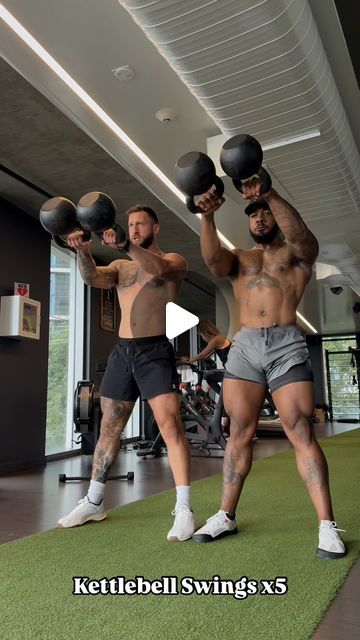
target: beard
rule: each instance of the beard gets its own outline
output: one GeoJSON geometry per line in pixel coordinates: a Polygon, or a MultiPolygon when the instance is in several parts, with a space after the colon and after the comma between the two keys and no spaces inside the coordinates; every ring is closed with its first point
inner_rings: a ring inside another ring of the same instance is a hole
{"type": "Polygon", "coordinates": [[[140,248],[148,249],[152,244],[154,240],[154,236],[153,234],[149,234],[149,235],[141,240],[138,246],[142,247],[140,248]]]}
{"type": "Polygon", "coordinates": [[[275,239],[279,232],[279,228],[277,224],[275,224],[273,228],[269,231],[265,233],[261,234],[257,234],[253,233],[250,230],[250,234],[252,238],[256,243],[261,244],[269,244],[275,239]]]}

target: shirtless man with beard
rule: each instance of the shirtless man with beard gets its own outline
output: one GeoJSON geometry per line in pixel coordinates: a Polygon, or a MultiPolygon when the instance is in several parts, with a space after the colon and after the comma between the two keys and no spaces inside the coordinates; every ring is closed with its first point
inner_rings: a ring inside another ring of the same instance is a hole
{"type": "Polygon", "coordinates": [[[68,244],[77,251],[80,271],[85,284],[106,289],[116,287],[121,313],[118,342],[110,355],[100,389],[102,417],[100,436],[94,452],[92,474],[89,491],[70,514],[60,519],[58,527],[75,527],[90,521],[100,521],[106,517],[103,502],[106,480],[119,452],[121,436],[139,395],[148,401],[167,447],[168,457],[176,487],[175,522],[167,537],[171,541],[182,541],[192,537],[196,527],[194,515],[191,508],[190,483],[190,453],[179,416],[178,380],[173,349],[165,334],[166,304],[175,300],[187,271],[187,264],[184,258],[176,253],[163,253],[156,243],[160,228],[157,214],[148,205],[136,205],[127,211],[128,221],[128,239],[121,245],[117,245],[115,232],[111,229],[103,233],[103,243],[126,251],[131,260],[118,259],[104,267],[97,267],[91,255],[90,242],[84,241],[82,231],[76,231],[68,236],[68,244]]]}
{"type": "Polygon", "coordinates": [[[296,310],[312,274],[312,267],[318,255],[318,242],[297,211],[273,189],[260,196],[261,181],[255,177],[242,184],[243,196],[250,201],[244,212],[249,216],[249,231],[255,244],[249,251],[238,249],[231,251],[221,246],[214,221],[214,214],[224,201],[210,191],[196,201],[202,210],[201,229],[201,251],[204,260],[213,275],[231,278],[235,298],[240,306],[240,331],[235,335],[227,360],[223,388],[225,409],[231,420],[230,435],[225,452],[223,470],[223,491],[219,512],[209,519],[206,524],[192,536],[196,542],[209,542],[237,532],[235,513],[243,486],[252,464],[252,442],[268,386],[285,432],[295,451],[298,471],[306,486],[319,519],[319,544],[316,552],[319,557],[337,559],[345,555],[346,551],[334,518],[330,494],[327,462],[315,436],[311,418],[314,407],[314,387],[309,355],[304,333],[296,324],[296,310]]]}

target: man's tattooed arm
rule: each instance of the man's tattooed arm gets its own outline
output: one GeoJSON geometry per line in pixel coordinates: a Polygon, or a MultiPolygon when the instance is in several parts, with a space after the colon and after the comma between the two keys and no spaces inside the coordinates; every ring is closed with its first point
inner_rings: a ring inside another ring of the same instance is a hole
{"type": "Polygon", "coordinates": [[[296,258],[310,265],[314,264],[318,255],[319,249],[318,241],[308,227],[296,209],[284,199],[272,188],[266,198],[274,217],[287,242],[296,258]]]}
{"type": "Polygon", "coordinates": [[[116,285],[118,281],[118,277],[119,269],[121,260],[116,261],[105,267],[100,267],[96,266],[95,262],[90,253],[86,252],[78,252],[78,262],[81,275],[85,283],[92,286],[100,288],[108,289],[116,285]]]}

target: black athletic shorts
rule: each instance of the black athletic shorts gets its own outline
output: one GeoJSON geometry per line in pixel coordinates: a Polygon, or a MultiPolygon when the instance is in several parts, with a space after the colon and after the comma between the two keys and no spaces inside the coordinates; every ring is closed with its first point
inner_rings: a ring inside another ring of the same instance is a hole
{"type": "Polygon", "coordinates": [[[136,401],[140,394],[143,400],[163,394],[178,391],[178,375],[175,365],[173,346],[165,335],[137,338],[119,338],[118,342],[109,357],[100,389],[100,396],[122,401],[136,401]]]}

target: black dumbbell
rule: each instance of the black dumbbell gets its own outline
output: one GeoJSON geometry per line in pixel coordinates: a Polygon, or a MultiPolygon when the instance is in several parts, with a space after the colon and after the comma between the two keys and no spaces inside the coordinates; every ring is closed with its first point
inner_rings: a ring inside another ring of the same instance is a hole
{"type": "Polygon", "coordinates": [[[242,182],[256,175],[260,178],[262,182],[261,193],[265,193],[270,190],[272,183],[269,173],[262,167],[263,153],[260,143],[252,136],[245,134],[239,134],[226,141],[222,148],[220,155],[220,163],[225,173],[231,178],[236,189],[242,192],[242,182]]]}
{"type": "Polygon", "coordinates": [[[101,237],[103,232],[111,228],[116,232],[116,242],[120,245],[126,243],[127,236],[123,228],[115,222],[116,216],[116,208],[112,199],[104,193],[94,191],[86,194],[80,199],[76,209],[77,220],[84,229],[101,237]]]}
{"type": "Polygon", "coordinates": [[[216,170],[213,161],[205,154],[201,152],[188,152],[179,158],[175,167],[175,181],[179,189],[187,195],[186,202],[187,208],[193,213],[198,213],[202,211],[196,204],[194,200],[194,196],[199,196],[205,193],[212,187],[214,187],[219,198],[223,197],[224,189],[224,185],[222,180],[216,176],[216,170]]]}
{"type": "Polygon", "coordinates": [[[59,246],[69,248],[66,239],[67,236],[74,231],[79,230],[83,231],[84,235],[84,240],[89,240],[92,235],[80,226],[76,215],[76,208],[75,204],[65,197],[55,197],[46,201],[42,206],[40,210],[40,222],[47,232],[51,234],[53,239],[59,246]]]}

